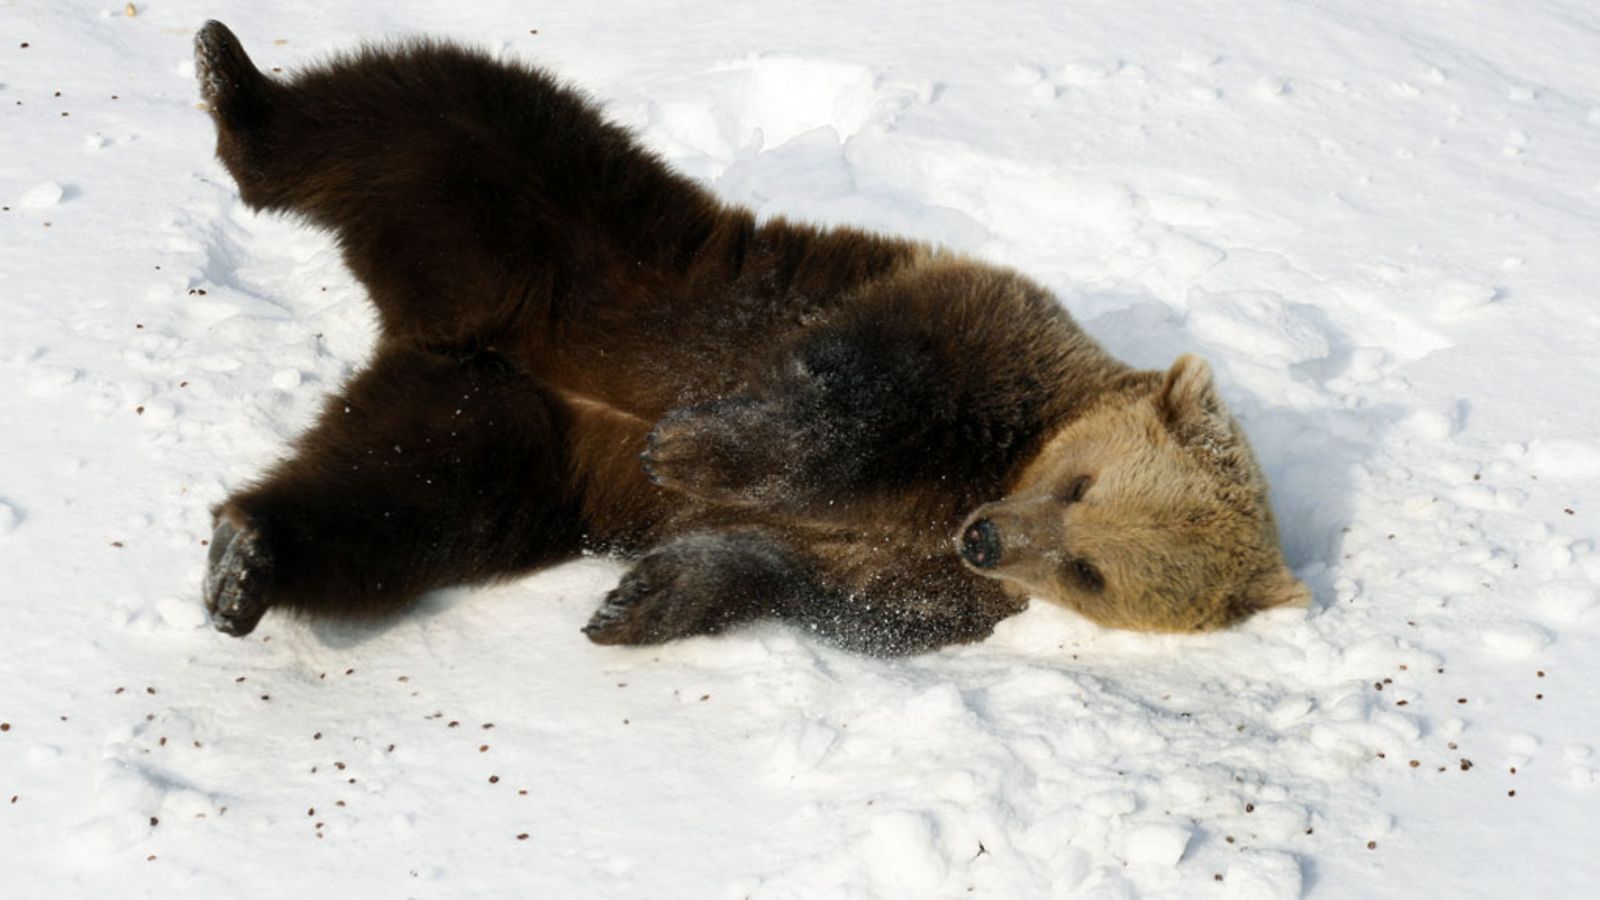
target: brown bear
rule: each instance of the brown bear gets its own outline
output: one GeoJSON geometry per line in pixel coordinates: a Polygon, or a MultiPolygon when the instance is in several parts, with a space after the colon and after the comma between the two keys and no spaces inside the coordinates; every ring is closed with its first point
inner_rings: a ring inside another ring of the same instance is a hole
{"type": "Polygon", "coordinates": [[[718,631],[755,618],[787,619],[853,650],[896,655],[981,639],[1034,595],[1063,604],[1104,625],[1187,632],[1224,626],[1262,608],[1308,601],[1280,551],[1264,480],[1205,363],[1184,356],[1167,372],[1130,370],[1085,335],[1053,296],[1020,275],[906,240],[753,217],[673,171],[548,73],[427,39],[358,51],[281,80],[261,74],[226,27],[211,21],[196,36],[197,75],[218,134],[217,151],[249,207],[294,214],[330,231],[377,310],[381,335],[372,362],[340,390],[289,458],[218,507],[203,597],[218,630],[243,636],[272,608],[329,615],[391,611],[430,589],[516,575],[590,551],[638,558],[583,629],[597,644],[645,644],[718,631]]]}

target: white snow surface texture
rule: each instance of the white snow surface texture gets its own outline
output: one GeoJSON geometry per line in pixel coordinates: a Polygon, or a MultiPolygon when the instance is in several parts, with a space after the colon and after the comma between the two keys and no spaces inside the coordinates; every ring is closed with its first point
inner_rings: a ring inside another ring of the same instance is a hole
{"type": "Polygon", "coordinates": [[[712,898],[1595,896],[1600,818],[1600,553],[1600,8],[1588,0],[1309,2],[642,2],[139,3],[63,2],[0,5],[0,773],[0,893],[8,897],[462,896],[712,898]],[[343,627],[272,616],[242,641],[210,630],[198,598],[212,505],[271,462],[371,349],[373,317],[326,235],[243,208],[197,103],[189,36],[210,16],[231,24],[264,68],[301,66],[365,39],[435,33],[547,66],[586,91],[674,165],[760,213],[907,233],[1022,271],[1045,283],[1113,353],[1154,368],[1189,350],[1211,359],[1270,476],[1290,563],[1316,593],[1312,611],[1267,613],[1228,633],[1173,637],[1111,632],[1039,603],[984,643],[893,662],[848,655],[774,624],[648,650],[592,647],[577,630],[622,569],[595,558],[493,588],[440,592],[388,624],[343,627]]]}

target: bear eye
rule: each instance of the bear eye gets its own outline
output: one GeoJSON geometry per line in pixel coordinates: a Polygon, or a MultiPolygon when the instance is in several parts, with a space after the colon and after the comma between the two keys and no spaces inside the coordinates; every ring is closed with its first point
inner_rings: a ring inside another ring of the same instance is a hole
{"type": "Polygon", "coordinates": [[[1091,481],[1090,476],[1084,475],[1073,479],[1061,493],[1059,498],[1066,503],[1075,503],[1081,501],[1089,488],[1091,481]]]}
{"type": "Polygon", "coordinates": [[[1076,580],[1086,589],[1092,592],[1099,593],[1104,591],[1106,584],[1105,579],[1096,567],[1086,559],[1079,558],[1071,561],[1069,566],[1076,580]]]}

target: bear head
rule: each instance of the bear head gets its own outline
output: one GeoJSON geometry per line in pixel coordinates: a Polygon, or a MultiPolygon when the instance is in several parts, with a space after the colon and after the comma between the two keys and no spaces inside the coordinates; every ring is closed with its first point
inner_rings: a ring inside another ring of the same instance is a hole
{"type": "Polygon", "coordinates": [[[1146,631],[1187,632],[1222,628],[1264,608],[1309,605],[1310,593],[1292,574],[1283,556],[1263,476],[1241,428],[1223,404],[1205,361],[1185,354],[1161,377],[1151,377],[1141,389],[1115,394],[1061,428],[1023,468],[1006,498],[979,507],[968,518],[956,538],[957,550],[972,571],[1006,582],[1011,591],[1060,603],[1105,626],[1146,631]]]}

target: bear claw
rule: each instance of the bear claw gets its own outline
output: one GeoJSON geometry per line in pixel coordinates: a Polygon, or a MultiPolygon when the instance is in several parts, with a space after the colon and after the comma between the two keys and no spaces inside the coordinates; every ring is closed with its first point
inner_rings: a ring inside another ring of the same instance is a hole
{"type": "Polygon", "coordinates": [[[604,645],[640,643],[638,612],[642,603],[651,593],[650,586],[639,572],[628,572],[617,587],[608,593],[582,630],[594,643],[604,645]]]}

